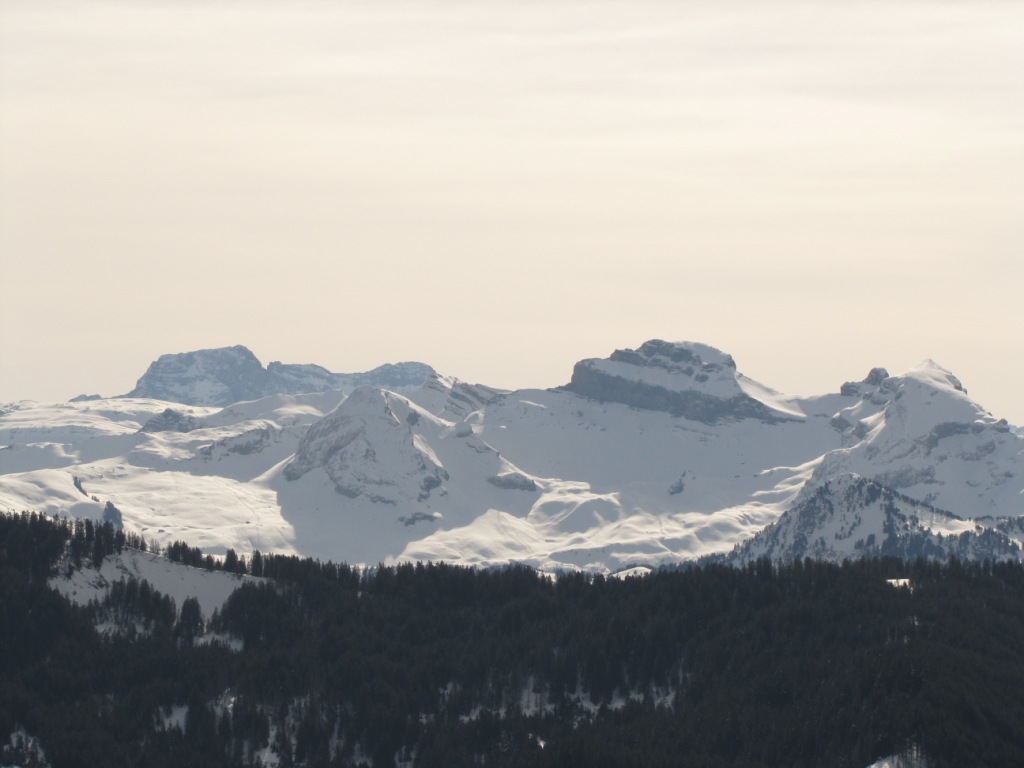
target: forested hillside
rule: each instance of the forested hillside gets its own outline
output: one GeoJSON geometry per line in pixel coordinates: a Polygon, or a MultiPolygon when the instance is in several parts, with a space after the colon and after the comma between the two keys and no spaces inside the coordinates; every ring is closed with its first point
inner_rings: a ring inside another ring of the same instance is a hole
{"type": "MultiPolygon", "coordinates": [[[[265,555],[229,564],[269,578],[239,588],[217,614],[204,617],[194,600],[178,606],[145,582],[124,582],[101,603],[75,607],[46,584],[49,574],[136,543],[108,526],[77,527],[36,516],[0,516],[0,743],[15,731],[35,735],[54,768],[69,766],[246,766],[278,761],[280,765],[553,766],[863,766],[914,746],[932,766],[1024,765],[1024,570],[1021,566],[875,560],[840,566],[807,561],[776,568],[763,561],[740,570],[714,565],[621,580],[573,573],[553,579],[520,566],[488,571],[434,564],[357,570],[341,565],[265,555]],[[891,585],[895,578],[910,579],[910,589],[891,585]]],[[[192,561],[195,551],[181,544],[171,554],[192,561]]]]}

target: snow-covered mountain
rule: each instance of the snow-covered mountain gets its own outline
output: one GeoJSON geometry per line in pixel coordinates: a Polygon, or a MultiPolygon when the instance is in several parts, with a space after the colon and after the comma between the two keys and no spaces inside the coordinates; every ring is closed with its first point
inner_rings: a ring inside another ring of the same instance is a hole
{"type": "Polygon", "coordinates": [[[649,341],[635,350],[617,350],[606,359],[581,361],[564,388],[507,392],[410,368],[390,370],[393,386],[337,387],[336,375],[314,366],[263,366],[243,347],[162,357],[125,398],[50,404],[22,402],[0,408],[0,508],[100,518],[111,504],[126,525],[161,544],[180,538],[214,553],[257,549],[369,564],[405,559],[436,559],[487,566],[516,560],[544,568],[584,568],[606,571],[737,552],[733,558],[817,556],[835,558],[898,548],[907,537],[938,555],[1017,557],[1024,532],[1024,442],[1017,431],[972,401],[954,376],[931,361],[895,377],[880,368],[830,394],[808,397],[785,396],[742,375],[729,355],[703,344],[649,341]],[[183,406],[180,401],[219,402],[233,398],[227,406],[183,406]]]}
{"type": "Polygon", "coordinates": [[[636,350],[617,350],[607,359],[590,359],[579,362],[575,367],[571,381],[564,389],[598,401],[620,403],[638,408],[665,412],[673,416],[709,424],[730,420],[751,418],[768,421],[800,417],[798,413],[789,410],[775,398],[776,394],[738,373],[732,357],[712,347],[701,344],[675,344],[652,339],[636,350]]]}
{"type": "Polygon", "coordinates": [[[1015,537],[1008,533],[1010,518],[1000,525],[991,520],[980,522],[963,518],[901,494],[872,480],[846,473],[806,489],[800,500],[774,523],[752,538],[739,545],[724,561],[741,566],[760,558],[782,561],[806,558],[837,562],[856,557],[891,556],[909,560],[922,557],[944,561],[953,556],[963,560],[1021,560],[1020,531],[1015,537]]]}
{"type": "Polygon", "coordinates": [[[238,401],[251,400],[275,394],[298,394],[336,389],[348,391],[364,386],[403,391],[420,387],[435,373],[429,365],[413,362],[383,365],[364,373],[333,373],[318,365],[272,362],[265,368],[249,349],[241,345],[230,347],[164,355],[151,364],[132,391],[122,396],[128,398],[147,398],[200,406],[225,406],[238,401]]]}
{"type": "Polygon", "coordinates": [[[842,447],[826,453],[810,482],[815,483],[850,472],[872,478],[883,485],[930,504],[973,517],[1003,514],[1015,509],[1024,513],[1020,472],[1022,443],[1004,419],[998,420],[969,398],[956,376],[930,360],[900,376],[882,376],[876,371],[856,388],[857,401],[836,414],[833,424],[842,434],[842,447]]]}

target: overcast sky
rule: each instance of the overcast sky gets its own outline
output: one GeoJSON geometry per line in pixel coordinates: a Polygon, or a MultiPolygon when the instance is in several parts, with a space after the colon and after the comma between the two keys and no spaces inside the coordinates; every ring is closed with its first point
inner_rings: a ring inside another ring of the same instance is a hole
{"type": "Polygon", "coordinates": [[[243,343],[266,361],[315,362],[341,373],[414,358],[460,378],[508,388],[566,383],[575,361],[655,338],[699,340],[731,352],[742,372],[785,393],[826,393],[880,365],[898,373],[930,357],[953,371],[982,406],[1024,425],[1024,2],[715,0],[538,1],[124,2],[0,0],[0,401],[64,399],[83,392],[125,393],[159,354],[243,343]]]}

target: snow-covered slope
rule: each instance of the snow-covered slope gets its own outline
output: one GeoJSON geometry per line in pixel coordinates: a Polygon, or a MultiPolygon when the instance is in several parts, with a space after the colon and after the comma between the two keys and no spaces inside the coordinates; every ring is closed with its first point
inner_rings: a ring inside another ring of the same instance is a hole
{"type": "MultiPolygon", "coordinates": [[[[1024,515],[1024,440],[973,402],[953,375],[931,362],[895,377],[880,368],[834,393],[810,397],[785,396],[740,374],[731,357],[704,344],[649,341],[636,350],[617,350],[608,359],[581,361],[564,389],[507,392],[431,374],[414,392],[363,386],[347,397],[337,390],[307,394],[275,394],[217,409],[135,398],[51,404],[19,403],[0,408],[0,499],[0,508],[99,518],[111,502],[127,525],[160,544],[181,538],[212,553],[258,549],[370,564],[397,559],[434,559],[488,565],[517,560],[545,568],[580,567],[604,571],[726,553],[778,520],[773,539],[760,538],[763,554],[797,556],[823,537],[822,557],[849,553],[845,546],[879,532],[904,520],[946,520],[939,529],[907,523],[905,531],[994,531],[1006,541],[1022,538],[1016,521],[1024,515]],[[819,490],[843,488],[855,476],[897,494],[898,520],[887,506],[832,503],[831,513],[811,515],[819,490]],[[855,514],[864,533],[835,540],[836,527],[855,514]],[[796,524],[803,541],[782,529],[796,524]]],[[[317,381],[323,368],[290,368],[297,381],[317,381]]]]}
{"type": "Polygon", "coordinates": [[[835,477],[806,491],[798,502],[773,524],[736,548],[725,561],[740,566],[762,557],[782,562],[807,557],[835,562],[867,556],[892,556],[908,559],[919,557],[946,560],[952,556],[967,560],[1019,560],[1021,556],[1021,536],[1012,537],[991,524],[986,526],[954,515],[903,495],[874,481],[850,474],[835,477]]]}
{"type": "Polygon", "coordinates": [[[122,552],[105,557],[99,569],[87,565],[78,569],[64,570],[50,579],[49,585],[77,604],[86,605],[92,600],[102,600],[115,582],[132,578],[145,581],[162,594],[171,597],[179,609],[187,598],[196,598],[205,618],[209,619],[215,610],[220,610],[232,592],[246,581],[259,581],[253,577],[238,575],[221,571],[209,571],[173,562],[154,554],[126,548],[122,552]]]}
{"type": "Polygon", "coordinates": [[[435,373],[433,369],[421,363],[409,362],[383,365],[365,373],[336,374],[318,365],[271,362],[265,369],[249,348],[238,346],[163,355],[151,365],[132,391],[123,396],[127,398],[148,398],[201,406],[224,406],[240,401],[256,399],[275,394],[300,394],[335,389],[348,391],[363,386],[374,386],[401,391],[418,388],[435,373]]]}
{"type": "Polygon", "coordinates": [[[431,491],[442,486],[448,475],[439,459],[421,434],[420,421],[430,415],[412,407],[409,401],[391,393],[371,388],[362,388],[354,392],[334,411],[311,427],[284,469],[285,479],[297,480],[315,467],[323,469],[334,484],[336,492],[349,498],[365,497],[372,502],[395,506],[428,499],[431,491]]]}
{"type": "Polygon", "coordinates": [[[282,518],[274,493],[253,479],[292,454],[309,425],[337,406],[345,395],[337,391],[295,396],[279,395],[224,408],[174,408],[184,419],[202,422],[203,426],[188,431],[144,429],[155,420],[164,420],[169,403],[155,400],[115,399],[55,404],[20,403],[6,406],[0,421],[0,475],[0,509],[15,511],[30,509],[56,516],[101,518],[108,501],[120,511],[124,524],[160,545],[182,538],[215,554],[227,549],[293,552],[291,527],[282,518]]]}
{"type": "Polygon", "coordinates": [[[969,516],[1024,512],[1024,466],[1021,441],[1011,431],[1006,421],[996,419],[970,399],[957,378],[934,362],[928,361],[902,375],[886,377],[872,384],[871,377],[861,385],[857,402],[836,414],[835,426],[842,431],[843,447],[825,454],[812,479],[811,484],[853,471],[919,500],[969,516]]]}

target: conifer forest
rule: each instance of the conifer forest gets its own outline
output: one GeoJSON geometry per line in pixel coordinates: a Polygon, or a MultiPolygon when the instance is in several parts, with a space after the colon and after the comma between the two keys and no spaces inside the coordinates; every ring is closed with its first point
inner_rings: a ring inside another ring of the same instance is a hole
{"type": "MultiPolygon", "coordinates": [[[[32,733],[53,768],[120,766],[396,766],[715,766],[867,766],[884,756],[913,753],[927,766],[1024,766],[1024,569],[1019,564],[870,560],[836,565],[806,560],[781,566],[762,561],[741,570],[710,563],[622,579],[581,573],[543,574],[524,567],[478,570],[435,563],[366,568],[258,553],[213,560],[181,541],[162,553],[181,565],[255,575],[208,617],[193,598],[178,605],[145,580],[125,579],[88,605],[73,605],[47,583],[57,572],[86,567],[146,542],[106,522],[86,525],[31,515],[0,516],[0,734],[32,733]]],[[[32,764],[32,755],[14,743],[0,746],[0,764],[32,764]]]]}

